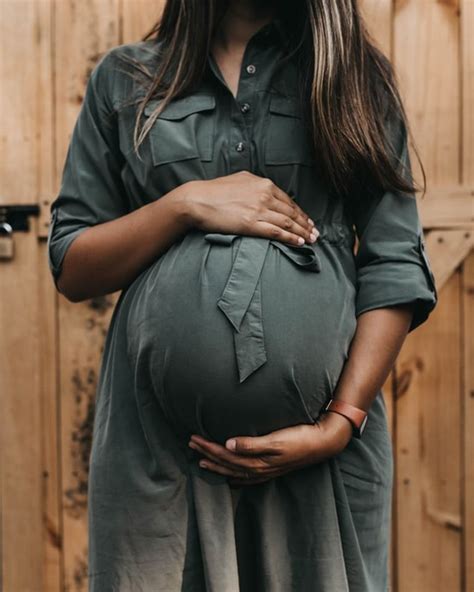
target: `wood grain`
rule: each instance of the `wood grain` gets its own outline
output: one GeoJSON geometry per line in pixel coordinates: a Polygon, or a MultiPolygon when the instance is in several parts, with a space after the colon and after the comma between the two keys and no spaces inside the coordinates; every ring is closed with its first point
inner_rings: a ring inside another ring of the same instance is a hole
{"type": "MultiPolygon", "coordinates": [[[[7,592],[27,592],[45,589],[55,592],[60,586],[60,548],[57,468],[58,464],[57,443],[58,427],[56,415],[55,299],[46,263],[44,244],[38,240],[44,229],[39,220],[30,218],[30,232],[14,232],[14,259],[0,262],[0,325],[1,467],[1,574],[0,587],[7,592]]],[[[53,158],[51,36],[52,5],[48,2],[5,1],[0,3],[0,106],[2,114],[0,152],[1,204],[39,204],[44,195],[48,196],[52,189],[53,158]]]]}
{"type": "Polygon", "coordinates": [[[462,269],[463,282],[462,287],[462,346],[463,350],[461,362],[462,390],[462,412],[461,443],[463,447],[463,485],[461,506],[462,516],[463,534],[461,564],[462,564],[464,585],[462,589],[467,592],[474,589],[474,334],[473,330],[474,324],[474,253],[465,259],[462,269]]]}
{"type": "MultiPolygon", "coordinates": [[[[463,591],[468,592],[474,590],[474,369],[474,259],[474,252],[466,258],[462,268],[463,278],[462,311],[462,335],[463,353],[461,363],[461,371],[463,379],[463,420],[461,430],[464,450],[463,459],[463,488],[462,492],[463,528],[461,564],[464,576],[463,591]]],[[[461,28],[461,47],[462,99],[461,107],[462,113],[462,136],[461,183],[474,186],[474,2],[470,0],[460,0],[461,28]]],[[[474,216],[474,207],[470,214],[474,216]]]]}
{"type": "MultiPolygon", "coordinates": [[[[397,367],[396,439],[397,495],[397,591],[460,590],[461,520],[461,452],[459,434],[461,407],[459,374],[460,354],[460,271],[451,272],[451,277],[443,287],[443,296],[428,323],[409,336],[399,356],[397,367]]],[[[454,5],[431,1],[406,0],[396,3],[394,21],[394,59],[415,143],[419,150],[427,176],[427,188],[459,184],[460,138],[459,15],[454,5]]],[[[421,171],[411,149],[412,161],[415,177],[421,182],[421,171]]],[[[427,234],[427,249],[432,259],[431,236],[427,234]]]]}
{"type": "Polygon", "coordinates": [[[164,0],[121,0],[121,22],[122,26],[121,33],[121,43],[130,43],[139,41],[152,27],[161,14],[165,3],[164,0]]]}

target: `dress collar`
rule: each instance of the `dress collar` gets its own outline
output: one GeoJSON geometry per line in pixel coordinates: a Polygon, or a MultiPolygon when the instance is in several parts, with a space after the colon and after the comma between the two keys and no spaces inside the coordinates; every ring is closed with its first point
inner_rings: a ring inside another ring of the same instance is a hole
{"type": "MultiPolygon", "coordinates": [[[[287,47],[290,41],[290,37],[287,25],[283,17],[278,15],[255,32],[249,39],[247,44],[260,48],[270,48],[284,51],[287,47]]],[[[219,70],[211,53],[209,53],[207,61],[206,75],[211,76],[213,72],[225,85],[225,82],[219,70]]]]}

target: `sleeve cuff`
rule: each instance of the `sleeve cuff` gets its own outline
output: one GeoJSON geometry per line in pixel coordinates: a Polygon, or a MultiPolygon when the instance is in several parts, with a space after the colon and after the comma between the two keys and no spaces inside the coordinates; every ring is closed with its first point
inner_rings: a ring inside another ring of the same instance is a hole
{"type": "Polygon", "coordinates": [[[409,262],[382,261],[363,268],[359,271],[358,282],[358,290],[356,300],[356,317],[362,313],[374,309],[412,303],[414,307],[413,318],[408,332],[412,331],[426,321],[437,303],[438,297],[435,279],[430,267],[425,251],[423,239],[420,234],[417,246],[420,255],[419,262],[407,263],[409,262]]]}
{"type": "Polygon", "coordinates": [[[62,270],[63,261],[66,253],[71,244],[82,232],[86,230],[90,226],[84,226],[76,229],[63,236],[59,237],[54,234],[57,218],[57,210],[55,209],[52,214],[47,239],[47,249],[48,265],[51,272],[56,289],[60,292],[58,285],[58,280],[62,270]]]}

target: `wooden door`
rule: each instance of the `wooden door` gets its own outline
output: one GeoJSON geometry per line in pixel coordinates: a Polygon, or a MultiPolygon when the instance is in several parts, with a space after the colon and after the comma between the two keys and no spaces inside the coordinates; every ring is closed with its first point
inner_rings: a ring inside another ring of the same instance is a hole
{"type": "MultiPolygon", "coordinates": [[[[2,142],[0,146],[0,205],[37,205],[38,215],[28,215],[30,230],[14,232],[14,259],[0,261],[0,358],[2,503],[0,536],[1,578],[4,592],[69,591],[87,591],[87,478],[96,382],[104,340],[117,294],[74,305],[55,292],[47,266],[46,245],[50,204],[57,192],[66,150],[90,71],[103,51],[118,44],[140,39],[160,12],[163,3],[150,0],[60,0],[3,0],[0,4],[2,142]]],[[[408,338],[384,388],[395,450],[396,480],[394,493],[391,573],[393,592],[474,591],[474,470],[472,452],[474,443],[473,348],[472,338],[474,277],[473,232],[474,158],[474,3],[470,0],[364,0],[360,3],[371,33],[396,66],[404,99],[428,178],[428,195],[418,202],[441,299],[429,322],[408,338]]],[[[422,179],[413,158],[417,179],[422,179]]]]}
{"type": "Polygon", "coordinates": [[[94,397],[99,360],[112,309],[118,294],[73,305],[55,291],[47,264],[46,241],[49,219],[49,206],[57,193],[67,147],[91,69],[104,50],[129,40],[137,40],[160,14],[163,2],[147,0],[60,0],[1,0],[0,5],[0,65],[2,128],[0,148],[0,207],[10,205],[37,205],[38,215],[28,216],[30,230],[14,232],[14,259],[0,261],[0,329],[1,463],[2,470],[0,548],[1,555],[0,588],[6,592],[83,591],[87,590],[87,479],[94,397]]]}

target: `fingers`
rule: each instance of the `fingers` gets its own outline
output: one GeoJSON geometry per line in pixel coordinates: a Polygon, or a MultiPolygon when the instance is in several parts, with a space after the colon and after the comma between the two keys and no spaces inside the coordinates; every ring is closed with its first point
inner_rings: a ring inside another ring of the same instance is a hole
{"type": "Polygon", "coordinates": [[[307,233],[301,235],[308,239],[312,231],[317,230],[316,226],[310,220],[307,216],[294,201],[290,200],[290,203],[287,202],[278,198],[274,194],[268,204],[268,208],[270,212],[275,212],[290,219],[300,226],[303,231],[307,233]]]}
{"type": "Polygon", "coordinates": [[[243,207],[245,212],[243,216],[239,233],[266,237],[299,246],[303,245],[305,241],[309,243],[315,243],[320,233],[314,223],[302,209],[295,200],[279,187],[268,177],[262,177],[246,171],[240,171],[230,176],[237,187],[242,187],[242,191],[237,192],[250,195],[251,199],[246,200],[242,206],[241,196],[236,198],[238,208],[243,207]]]}
{"type": "Polygon", "coordinates": [[[224,447],[216,443],[201,439],[197,440],[193,435],[192,440],[189,444],[190,447],[203,454],[210,459],[231,469],[238,470],[243,469],[247,470],[254,469],[254,470],[261,469],[268,465],[261,459],[255,458],[248,458],[229,451],[224,447]]]}
{"type": "Polygon", "coordinates": [[[233,451],[240,455],[252,456],[271,455],[280,455],[282,451],[280,447],[272,436],[264,435],[262,436],[258,436],[248,437],[242,436],[230,438],[226,443],[226,449],[233,451]]]}
{"type": "Polygon", "coordinates": [[[309,244],[315,242],[320,233],[314,223],[291,197],[268,178],[262,178],[259,182],[259,186],[261,191],[259,203],[257,205],[257,219],[256,223],[265,223],[268,225],[263,227],[267,232],[269,237],[301,246],[306,240],[309,244]]]}
{"type": "MultiPolygon", "coordinates": [[[[189,445],[198,452],[205,456],[206,458],[201,460],[199,464],[202,466],[207,463],[210,464],[213,462],[231,471],[247,470],[251,468],[247,466],[233,462],[226,458],[222,455],[216,454],[202,447],[197,444],[192,445],[194,446],[189,445]]],[[[208,466],[203,468],[209,468],[208,466]]]]}
{"type": "Polygon", "coordinates": [[[223,475],[235,478],[239,478],[243,481],[248,481],[247,474],[248,476],[248,471],[243,470],[239,470],[235,468],[231,468],[208,459],[199,461],[200,468],[208,469],[223,475]]]}
{"type": "Polygon", "coordinates": [[[259,236],[264,236],[274,240],[291,244],[298,246],[302,246],[305,241],[302,236],[291,231],[285,230],[280,226],[262,220],[255,223],[255,228],[254,232],[259,236]]]}
{"type": "Polygon", "coordinates": [[[244,457],[239,457],[238,455],[228,451],[224,447],[219,444],[202,440],[197,441],[193,435],[192,441],[189,444],[190,447],[211,459],[231,469],[248,469],[255,468],[260,464],[253,459],[248,459],[244,457]]]}
{"type": "Polygon", "coordinates": [[[310,230],[314,227],[314,223],[300,207],[290,196],[274,183],[272,181],[271,191],[273,196],[285,207],[281,212],[291,216],[291,212],[295,212],[297,216],[298,220],[297,221],[303,226],[310,230]]]}
{"type": "Polygon", "coordinates": [[[265,216],[265,220],[259,220],[256,224],[260,223],[267,224],[267,230],[272,233],[273,231],[272,238],[279,240],[284,240],[299,245],[305,242],[314,243],[319,235],[319,231],[316,230],[308,231],[296,221],[287,215],[275,211],[269,210],[268,211],[265,216]],[[276,229],[272,231],[271,226],[275,227],[276,229]]]}

